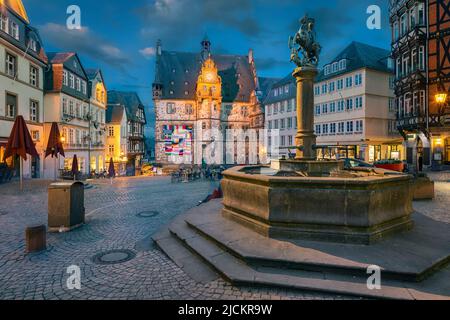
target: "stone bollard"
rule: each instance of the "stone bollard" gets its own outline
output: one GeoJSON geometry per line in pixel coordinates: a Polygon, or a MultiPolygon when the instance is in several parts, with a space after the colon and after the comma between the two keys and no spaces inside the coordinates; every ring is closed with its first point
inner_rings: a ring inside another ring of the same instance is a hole
{"type": "Polygon", "coordinates": [[[42,226],[27,227],[26,232],[26,253],[30,253],[42,251],[46,249],[46,233],[47,231],[45,225],[40,225],[42,226]]]}

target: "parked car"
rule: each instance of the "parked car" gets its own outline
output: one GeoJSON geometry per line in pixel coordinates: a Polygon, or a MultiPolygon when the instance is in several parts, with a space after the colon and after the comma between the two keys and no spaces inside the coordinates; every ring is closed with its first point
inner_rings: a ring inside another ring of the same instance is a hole
{"type": "Polygon", "coordinates": [[[358,159],[350,158],[345,158],[344,161],[344,166],[346,169],[357,168],[375,168],[375,166],[371,164],[358,159]]]}

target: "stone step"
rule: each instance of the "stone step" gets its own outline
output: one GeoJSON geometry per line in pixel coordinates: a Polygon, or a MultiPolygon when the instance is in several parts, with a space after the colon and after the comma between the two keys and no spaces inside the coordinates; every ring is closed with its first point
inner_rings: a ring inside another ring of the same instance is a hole
{"type": "Polygon", "coordinates": [[[158,248],[162,251],[179,267],[189,276],[196,281],[200,283],[206,284],[219,278],[219,275],[199,258],[198,256],[194,254],[175,237],[172,236],[168,229],[164,229],[151,237],[158,248]]]}
{"type": "Polygon", "coordinates": [[[228,252],[187,225],[177,223],[169,226],[169,231],[171,235],[186,246],[189,250],[197,255],[225,279],[235,285],[250,286],[263,286],[280,287],[304,291],[317,292],[347,296],[352,296],[379,299],[399,299],[403,300],[426,299],[445,299],[446,297],[430,294],[407,288],[383,285],[381,290],[369,290],[365,282],[363,284],[360,279],[355,279],[348,277],[343,281],[325,279],[331,275],[318,274],[320,273],[313,274],[305,271],[298,271],[294,274],[290,274],[277,269],[264,269],[256,270],[248,265],[243,261],[228,252]]]}
{"type": "Polygon", "coordinates": [[[239,224],[224,218],[221,214],[213,213],[220,204],[205,205],[202,212],[192,212],[185,217],[186,223],[197,232],[201,234],[229,253],[253,267],[267,267],[308,271],[315,271],[361,277],[367,277],[367,268],[371,265],[379,265],[382,270],[382,275],[384,279],[415,282],[422,281],[436,270],[448,263],[449,257],[436,252],[433,257],[430,253],[431,249],[421,249],[419,244],[409,245],[405,239],[394,240],[389,248],[385,248],[382,244],[370,247],[353,245],[302,242],[303,246],[289,241],[283,241],[267,238],[239,224]],[[408,256],[408,263],[404,263],[397,258],[401,256],[408,256]],[[205,215],[205,209],[208,205],[211,211],[205,215]],[[422,253],[430,257],[418,256],[422,253]]]}

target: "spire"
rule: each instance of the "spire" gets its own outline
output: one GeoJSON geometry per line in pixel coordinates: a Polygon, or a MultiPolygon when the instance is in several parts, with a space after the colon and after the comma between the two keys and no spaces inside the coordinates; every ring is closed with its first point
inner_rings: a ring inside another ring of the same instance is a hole
{"type": "Polygon", "coordinates": [[[209,40],[207,35],[205,33],[205,35],[201,43],[202,49],[201,53],[202,55],[202,59],[205,60],[209,58],[211,54],[211,43],[209,40]]]}
{"type": "Polygon", "coordinates": [[[28,23],[29,23],[29,20],[25,9],[23,4],[21,0],[0,0],[0,7],[5,6],[9,8],[17,14],[28,23]]]}

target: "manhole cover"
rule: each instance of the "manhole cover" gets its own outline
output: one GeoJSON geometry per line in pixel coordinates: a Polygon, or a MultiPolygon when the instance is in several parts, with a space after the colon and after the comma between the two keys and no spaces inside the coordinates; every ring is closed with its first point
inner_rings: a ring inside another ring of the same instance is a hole
{"type": "Polygon", "coordinates": [[[143,218],[151,218],[155,217],[159,215],[159,212],[155,211],[144,211],[139,213],[138,212],[137,216],[143,218]]]}
{"type": "Polygon", "coordinates": [[[96,255],[93,258],[94,263],[99,264],[117,264],[126,262],[131,260],[135,257],[135,253],[133,251],[129,250],[110,250],[112,251],[103,252],[96,255]]]}

